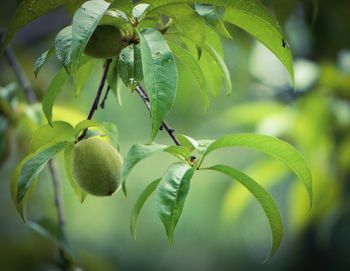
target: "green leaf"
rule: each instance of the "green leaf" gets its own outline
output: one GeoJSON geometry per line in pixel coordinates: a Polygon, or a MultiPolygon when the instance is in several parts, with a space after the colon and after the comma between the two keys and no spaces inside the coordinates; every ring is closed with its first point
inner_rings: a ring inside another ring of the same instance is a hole
{"type": "Polygon", "coordinates": [[[200,4],[196,3],[195,5],[195,9],[197,13],[201,16],[203,16],[208,24],[215,30],[223,35],[228,38],[232,38],[230,34],[226,28],[224,24],[223,19],[225,11],[225,7],[216,7],[212,5],[204,4],[200,4]]]}
{"type": "MultiPolygon", "coordinates": [[[[52,122],[52,110],[54,103],[55,100],[58,95],[63,88],[70,76],[63,67],[55,76],[51,82],[48,89],[45,94],[42,103],[42,108],[45,115],[50,125],[52,122]]],[[[89,63],[92,59],[88,57],[83,57],[81,63],[80,68],[82,68],[89,63]]]]}
{"type": "Polygon", "coordinates": [[[25,199],[23,200],[19,203],[17,203],[16,196],[17,198],[18,185],[19,177],[24,164],[34,156],[34,154],[30,154],[22,160],[16,168],[13,175],[11,179],[11,197],[17,211],[21,217],[23,221],[24,223],[25,221],[25,199]]]}
{"type": "Polygon", "coordinates": [[[183,160],[188,161],[189,161],[191,153],[190,153],[188,149],[182,146],[173,145],[168,147],[164,150],[164,151],[174,155],[175,156],[183,160]]]}
{"type": "Polygon", "coordinates": [[[137,163],[155,153],[164,151],[168,146],[164,145],[152,144],[148,145],[136,144],[132,146],[124,159],[123,165],[121,171],[121,180],[123,191],[125,195],[127,194],[126,185],[126,179],[129,174],[134,167],[135,167],[137,163]]]}
{"type": "Polygon", "coordinates": [[[180,134],[176,135],[177,138],[181,144],[183,146],[189,150],[189,152],[193,152],[195,150],[199,148],[199,143],[194,139],[188,136],[180,134]]]}
{"type": "Polygon", "coordinates": [[[192,8],[185,4],[182,3],[177,5],[165,6],[161,8],[156,12],[158,12],[165,15],[169,17],[173,20],[178,31],[187,38],[194,42],[196,44],[200,57],[201,50],[205,40],[205,20],[195,12],[192,8]]]}
{"type": "Polygon", "coordinates": [[[147,4],[141,3],[137,5],[133,8],[132,13],[132,15],[135,19],[139,21],[140,20],[144,17],[149,7],[149,5],[147,4]]]}
{"type": "Polygon", "coordinates": [[[114,0],[111,4],[109,8],[111,9],[115,9],[120,10],[124,12],[128,15],[131,15],[132,10],[134,5],[132,0],[114,0]]]}
{"type": "Polygon", "coordinates": [[[270,254],[267,260],[273,256],[276,252],[280,245],[283,234],[283,228],[281,216],[278,208],[276,204],[271,196],[263,187],[250,177],[244,173],[236,169],[223,165],[218,165],[208,168],[208,169],[217,171],[225,174],[235,179],[248,189],[261,205],[269,221],[271,229],[272,235],[272,246],[270,254]]]}
{"type": "Polygon", "coordinates": [[[177,70],[175,60],[171,52],[169,47],[160,32],[154,29],[144,29],[140,34],[141,46],[142,62],[145,86],[149,94],[151,108],[152,126],[151,141],[153,141],[159,131],[162,122],[172,106],[175,100],[177,88],[177,70]]]}
{"type": "Polygon", "coordinates": [[[63,5],[72,1],[73,0],[57,0],[53,1],[41,0],[23,0],[18,6],[14,14],[8,29],[2,46],[3,51],[7,46],[15,34],[17,32],[23,28],[24,26],[28,24],[34,20],[63,5]]]}
{"type": "Polygon", "coordinates": [[[236,135],[229,135],[215,141],[209,146],[204,155],[204,157],[215,150],[222,148],[229,147],[246,147],[255,149],[263,152],[281,161],[295,173],[300,179],[303,183],[307,190],[309,198],[310,206],[311,208],[312,204],[312,176],[310,171],[302,155],[289,144],[274,137],[262,135],[252,134],[238,134],[236,135]]]}
{"type": "Polygon", "coordinates": [[[28,160],[24,163],[19,175],[16,200],[17,203],[20,203],[23,199],[28,190],[31,186],[35,177],[42,171],[47,162],[55,156],[59,152],[63,150],[68,147],[72,143],[68,142],[60,142],[53,145],[46,146],[40,149],[28,160]]]}
{"type": "Polygon", "coordinates": [[[36,61],[34,67],[34,72],[36,79],[40,71],[49,58],[52,56],[54,51],[53,48],[51,48],[43,53],[36,61]]]}
{"type": "Polygon", "coordinates": [[[131,44],[123,49],[120,54],[118,59],[117,70],[119,71],[119,75],[122,80],[124,84],[132,89],[134,89],[138,83],[142,81],[143,77],[142,63],[141,56],[141,51],[138,45],[131,44]]]}
{"type": "Polygon", "coordinates": [[[69,123],[62,121],[57,121],[52,123],[52,125],[46,124],[42,126],[35,130],[32,136],[31,144],[30,148],[30,152],[35,152],[42,147],[46,145],[53,144],[65,141],[66,142],[70,142],[74,143],[75,139],[75,132],[73,127],[69,123]]]}
{"type": "Polygon", "coordinates": [[[190,72],[195,80],[203,97],[204,101],[204,105],[207,110],[209,103],[209,98],[208,94],[209,90],[205,77],[197,59],[187,50],[185,49],[173,42],[168,41],[168,43],[170,47],[172,52],[179,61],[181,61],[186,68],[188,72],[190,72]]]}
{"type": "Polygon", "coordinates": [[[55,222],[50,219],[40,219],[42,220],[34,221],[28,221],[27,225],[33,230],[46,238],[50,239],[63,249],[71,258],[73,255],[73,251],[67,240],[66,236],[61,227],[55,222]]]}
{"type": "Polygon", "coordinates": [[[87,193],[81,190],[77,183],[75,181],[73,176],[71,167],[72,153],[73,146],[69,146],[71,147],[67,147],[64,153],[65,169],[67,178],[71,187],[81,203],[83,203],[87,195],[87,193]]]}
{"type": "Polygon", "coordinates": [[[190,186],[190,181],[194,173],[195,169],[191,167],[186,163],[182,162],[178,162],[171,165],[166,172],[159,184],[156,191],[157,209],[158,216],[165,227],[169,242],[172,243],[174,231],[182,212],[184,205],[190,186]]]}
{"type": "Polygon", "coordinates": [[[99,122],[92,120],[83,120],[76,125],[74,129],[75,129],[75,133],[76,137],[78,137],[80,133],[84,130],[88,128],[95,127],[99,129],[106,134],[114,147],[119,150],[119,144],[118,146],[119,138],[119,133],[117,127],[113,123],[105,122],[99,122]]]}
{"type": "Polygon", "coordinates": [[[42,103],[42,109],[46,117],[49,124],[52,124],[52,110],[54,102],[57,96],[61,90],[62,90],[68,79],[70,77],[66,70],[62,68],[55,76],[51,82],[44,96],[42,103]]]}
{"type": "Polygon", "coordinates": [[[117,98],[119,106],[120,105],[122,105],[121,94],[121,89],[122,83],[120,79],[119,81],[118,74],[117,64],[117,60],[118,59],[114,58],[111,63],[110,68],[108,71],[107,78],[108,85],[113,93],[117,98]]]}
{"type": "Polygon", "coordinates": [[[278,57],[287,70],[294,85],[294,71],[292,54],[289,47],[285,41],[286,39],[278,22],[266,7],[264,7],[259,1],[253,0],[246,0],[244,1],[237,1],[227,2],[226,10],[224,20],[241,28],[265,45],[268,49],[278,57]]]}
{"type": "MultiPolygon", "coordinates": [[[[79,96],[85,85],[86,85],[89,78],[93,70],[95,63],[95,59],[89,57],[90,61],[88,61],[83,65],[80,66],[77,71],[73,74],[72,75],[73,83],[75,91],[75,95],[78,96],[79,96]]],[[[85,62],[82,59],[81,64],[85,62]]],[[[84,58],[87,58],[87,56],[84,56],[84,58]]]]}
{"type": "Polygon", "coordinates": [[[81,8],[78,9],[73,18],[72,29],[72,48],[71,65],[71,69],[72,73],[75,73],[80,65],[80,59],[82,55],[89,40],[109,6],[109,4],[102,0],[91,0],[83,4],[81,8]]]}
{"type": "Polygon", "coordinates": [[[226,85],[226,91],[227,95],[230,95],[232,91],[232,85],[230,73],[224,61],[217,51],[208,43],[206,42],[204,45],[204,49],[208,52],[213,59],[218,65],[223,73],[226,85]]]}
{"type": "Polygon", "coordinates": [[[58,33],[55,39],[55,48],[56,54],[58,58],[61,62],[64,68],[69,72],[69,68],[71,63],[72,51],[72,26],[67,26],[58,33]]]}
{"type": "MultiPolygon", "coordinates": [[[[265,45],[275,56],[279,58],[287,70],[294,85],[294,72],[292,55],[288,44],[284,42],[286,39],[278,22],[268,9],[261,4],[260,1],[254,0],[247,0],[243,1],[239,0],[232,1],[224,0],[201,0],[200,4],[208,4],[225,7],[224,21],[235,25],[243,29],[265,45]]],[[[163,6],[175,5],[182,3],[195,4],[197,0],[187,0],[183,1],[179,0],[145,0],[146,3],[151,3],[151,6],[147,16],[153,16],[151,15],[163,6]]]]}
{"type": "Polygon", "coordinates": [[[130,231],[132,236],[135,241],[136,239],[136,227],[138,218],[142,208],[144,204],[149,197],[155,190],[159,183],[161,179],[157,179],[149,184],[141,194],[138,198],[133,207],[131,212],[130,221],[130,231]]]}

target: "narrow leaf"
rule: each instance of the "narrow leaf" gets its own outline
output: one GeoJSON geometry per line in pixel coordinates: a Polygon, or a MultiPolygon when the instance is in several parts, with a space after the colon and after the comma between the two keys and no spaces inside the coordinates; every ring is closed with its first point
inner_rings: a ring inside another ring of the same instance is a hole
{"type": "Polygon", "coordinates": [[[236,135],[232,135],[226,136],[214,142],[209,146],[204,155],[205,156],[213,151],[221,148],[230,147],[246,147],[255,149],[263,152],[275,158],[280,160],[296,174],[300,179],[303,183],[307,190],[309,198],[310,208],[312,204],[312,178],[311,173],[302,155],[289,144],[274,137],[262,135],[250,134],[238,134],[236,135]]]}
{"type": "Polygon", "coordinates": [[[58,58],[61,62],[63,66],[67,71],[68,73],[71,62],[72,50],[72,26],[67,26],[58,33],[55,39],[55,48],[56,54],[58,58]]]}
{"type": "Polygon", "coordinates": [[[206,42],[204,45],[204,49],[208,52],[213,59],[218,65],[222,71],[222,73],[223,73],[226,85],[226,91],[227,95],[230,95],[232,91],[232,85],[230,73],[224,61],[217,51],[208,43],[206,42]]]}
{"type": "Polygon", "coordinates": [[[42,108],[45,115],[49,124],[52,124],[52,110],[54,103],[55,100],[59,93],[63,88],[63,87],[66,83],[69,77],[69,75],[66,71],[65,69],[61,69],[55,76],[52,80],[44,96],[42,103],[42,108]]]}
{"type": "Polygon", "coordinates": [[[283,234],[283,226],[281,216],[278,208],[276,204],[271,196],[263,187],[250,177],[244,173],[236,169],[223,165],[218,165],[208,168],[208,169],[217,171],[225,174],[235,179],[248,189],[261,205],[269,221],[271,229],[272,235],[272,246],[270,254],[267,259],[271,258],[276,252],[280,245],[283,234]]]}
{"type": "Polygon", "coordinates": [[[136,144],[131,147],[124,160],[121,172],[121,180],[123,191],[125,195],[127,194],[126,187],[126,179],[129,174],[134,167],[135,167],[137,163],[155,153],[160,152],[161,152],[167,148],[169,146],[155,144],[145,145],[140,144],[136,144]]]}
{"type": "Polygon", "coordinates": [[[76,72],[80,64],[80,59],[82,55],[89,40],[109,6],[109,4],[102,0],[91,0],[83,4],[82,7],[78,9],[73,18],[72,29],[72,49],[71,64],[71,68],[72,74],[76,72]]]}
{"type": "Polygon", "coordinates": [[[190,186],[190,181],[194,173],[195,168],[190,167],[187,163],[179,162],[170,166],[163,177],[158,186],[156,191],[157,209],[158,215],[166,230],[169,242],[172,243],[174,231],[177,224],[181,215],[184,205],[190,186]]]}
{"type": "Polygon", "coordinates": [[[188,51],[182,47],[173,42],[168,41],[168,43],[170,47],[172,52],[179,61],[183,63],[183,64],[186,68],[188,72],[190,72],[195,80],[194,80],[197,84],[204,100],[204,105],[207,110],[209,103],[209,98],[208,94],[209,90],[205,77],[197,59],[188,51]]]}
{"type": "Polygon", "coordinates": [[[55,156],[59,152],[63,150],[71,144],[70,142],[61,142],[50,146],[44,147],[40,149],[27,161],[23,165],[20,172],[17,190],[16,202],[19,203],[22,201],[26,193],[31,186],[35,177],[42,171],[47,162],[55,156]]]}
{"type": "Polygon", "coordinates": [[[152,29],[145,29],[140,34],[143,72],[146,89],[149,94],[151,107],[152,127],[151,140],[153,141],[159,131],[162,122],[172,106],[175,100],[177,88],[177,70],[175,60],[165,40],[159,31],[152,29]]]}
{"type": "Polygon", "coordinates": [[[43,53],[36,61],[34,67],[34,73],[36,78],[37,78],[40,71],[49,58],[52,56],[54,51],[53,48],[51,48],[43,53]]]}
{"type": "MultiPolygon", "coordinates": [[[[294,75],[293,60],[290,48],[285,41],[286,39],[278,22],[268,9],[262,5],[260,1],[254,0],[235,1],[221,0],[201,0],[200,4],[208,4],[225,7],[224,21],[240,27],[245,31],[261,42],[277,57],[278,57],[285,67],[288,72],[294,85],[294,75]]],[[[164,6],[177,5],[180,3],[196,4],[197,0],[144,0],[144,2],[151,3],[150,9],[147,16],[152,16],[152,14],[164,6]]]]}
{"type": "Polygon", "coordinates": [[[161,179],[157,179],[149,184],[141,194],[138,198],[133,207],[131,212],[130,221],[130,231],[132,236],[135,241],[136,239],[136,227],[139,215],[144,204],[149,197],[155,190],[159,183],[161,179]]]}

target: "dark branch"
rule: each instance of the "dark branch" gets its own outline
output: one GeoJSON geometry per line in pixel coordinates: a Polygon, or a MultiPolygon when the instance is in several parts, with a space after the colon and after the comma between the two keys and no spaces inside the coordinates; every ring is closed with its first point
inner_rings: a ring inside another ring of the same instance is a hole
{"type": "MultiPolygon", "coordinates": [[[[14,72],[23,90],[29,104],[34,104],[32,103],[38,102],[34,91],[31,85],[24,72],[20,66],[14,53],[11,47],[12,46],[8,46],[4,52],[5,57],[9,65],[14,72]]],[[[63,232],[64,230],[64,220],[63,207],[61,203],[59,184],[59,180],[57,175],[55,166],[52,159],[48,164],[53,186],[55,197],[55,207],[56,207],[59,226],[63,232]]],[[[59,253],[61,262],[63,266],[67,267],[71,264],[70,260],[66,257],[63,249],[59,247],[59,253]]],[[[2,41],[2,33],[0,33],[0,41],[2,41]]]]}
{"type": "MultiPolygon", "coordinates": [[[[32,88],[30,83],[25,74],[22,70],[12,49],[10,45],[4,50],[4,55],[10,67],[11,67],[15,74],[22,88],[27,99],[29,104],[33,104],[33,103],[37,102],[36,96],[34,91],[32,88]]],[[[2,34],[0,32],[0,41],[2,41],[2,37],[1,39],[2,34]]]]}
{"type": "MultiPolygon", "coordinates": [[[[160,129],[165,129],[171,138],[177,146],[181,146],[181,144],[176,137],[174,133],[175,133],[175,130],[165,121],[163,121],[161,126],[160,129]]],[[[149,111],[150,111],[150,101],[147,93],[139,84],[136,88],[136,91],[139,95],[143,101],[149,111]]]]}
{"type": "MultiPolygon", "coordinates": [[[[105,64],[104,67],[103,73],[97,92],[93,103],[90,109],[89,113],[87,117],[87,120],[91,120],[93,118],[94,114],[98,108],[100,100],[104,86],[106,81],[109,68],[112,61],[112,59],[108,59],[105,64]]],[[[78,141],[81,141],[86,136],[88,129],[85,129],[80,136],[79,135],[78,141]]]]}
{"type": "Polygon", "coordinates": [[[109,94],[111,88],[110,87],[109,85],[108,87],[105,94],[103,99],[101,103],[100,104],[100,108],[103,109],[105,108],[105,105],[108,98],[108,94],[109,94]]]}

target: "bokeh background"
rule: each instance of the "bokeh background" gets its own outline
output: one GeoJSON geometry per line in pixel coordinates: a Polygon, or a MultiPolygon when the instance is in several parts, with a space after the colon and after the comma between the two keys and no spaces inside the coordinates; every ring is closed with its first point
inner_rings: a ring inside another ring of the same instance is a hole
{"type": "MultiPolygon", "coordinates": [[[[284,69],[277,59],[264,47],[238,28],[229,27],[233,40],[224,39],[225,60],[231,72],[234,90],[229,98],[222,94],[212,99],[208,111],[204,112],[199,92],[186,71],[180,66],[180,85],[176,103],[168,119],[178,132],[200,139],[215,139],[225,134],[248,132],[277,136],[289,142],[303,153],[314,176],[314,207],[309,211],[306,193],[302,185],[284,165],[264,155],[243,149],[228,149],[211,155],[210,162],[224,162],[244,170],[265,186],[273,195],[281,209],[285,228],[285,235],[280,250],[269,262],[263,263],[270,247],[270,234],[267,220],[259,206],[245,190],[228,178],[208,172],[198,174],[193,181],[183,214],[176,229],[174,246],[168,245],[163,227],[157,217],[153,197],[145,206],[139,219],[137,241],[133,241],[129,233],[129,216],[133,203],[146,185],[164,172],[173,159],[165,154],[159,154],[139,164],[129,178],[129,195],[126,199],[120,192],[109,198],[88,197],[84,205],[79,203],[67,182],[61,155],[56,159],[62,190],[68,238],[75,250],[78,264],[83,270],[198,270],[202,271],[223,270],[350,270],[350,31],[349,0],[292,1],[264,0],[280,20],[286,32],[294,55],[297,87],[294,92],[284,69]]],[[[56,270],[57,246],[22,223],[12,203],[10,193],[10,179],[14,169],[27,152],[33,126],[29,120],[33,111],[28,108],[17,113],[23,117],[14,121],[1,114],[0,223],[0,270],[56,270]]],[[[37,20],[19,32],[13,42],[13,48],[37,95],[41,99],[59,66],[55,60],[50,60],[37,79],[33,78],[33,65],[37,57],[50,47],[57,32],[71,21],[62,8],[37,20]]],[[[121,106],[111,94],[105,110],[97,111],[96,119],[115,123],[119,127],[121,152],[124,156],[134,143],[147,143],[150,131],[149,115],[138,96],[123,88],[121,106]]],[[[94,96],[102,69],[99,62],[81,95],[78,99],[69,83],[57,100],[54,117],[75,123],[85,118],[94,96]]],[[[52,185],[46,170],[30,198],[28,213],[32,219],[55,218],[52,185]]],[[[0,62],[0,93],[2,100],[7,95],[15,97],[16,108],[24,108],[25,99],[13,73],[2,56],[0,62]]],[[[6,29],[16,6],[16,1],[5,0],[0,2],[0,27],[6,29]]],[[[158,137],[158,143],[170,143],[169,138],[163,134],[158,137]]]]}

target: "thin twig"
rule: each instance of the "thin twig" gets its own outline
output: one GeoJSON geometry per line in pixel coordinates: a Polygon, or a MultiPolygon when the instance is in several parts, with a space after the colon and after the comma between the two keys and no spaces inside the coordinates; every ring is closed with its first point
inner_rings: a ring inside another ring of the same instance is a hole
{"type": "MultiPolygon", "coordinates": [[[[108,59],[105,64],[104,67],[103,73],[97,92],[93,103],[90,109],[89,113],[87,117],[87,120],[91,120],[93,118],[94,114],[98,108],[100,99],[102,94],[103,89],[106,81],[109,68],[112,61],[112,59],[108,59]]],[[[78,141],[81,141],[86,136],[88,129],[85,129],[82,133],[78,138],[78,141]]]]}
{"type": "Polygon", "coordinates": [[[101,103],[100,104],[100,108],[103,109],[105,108],[105,105],[108,98],[108,94],[109,94],[111,88],[110,87],[109,85],[104,96],[101,103]]]}
{"type": "MultiPolygon", "coordinates": [[[[33,104],[37,102],[37,99],[34,91],[31,85],[19,63],[11,47],[12,46],[8,46],[4,52],[5,57],[9,65],[14,72],[21,86],[29,104],[33,104]]],[[[61,200],[59,186],[59,180],[57,175],[55,166],[52,159],[48,164],[53,186],[55,197],[55,205],[57,213],[58,220],[59,226],[63,233],[64,229],[64,220],[63,207],[61,203],[61,200]]],[[[63,248],[59,248],[59,252],[60,258],[65,267],[67,267],[71,264],[69,259],[65,255],[63,248]]],[[[0,32],[0,42],[2,39],[2,35],[0,32]]]]}
{"type": "MultiPolygon", "coordinates": [[[[181,146],[181,144],[178,140],[175,135],[175,130],[165,121],[163,121],[161,126],[160,129],[164,128],[167,132],[171,138],[177,146],[181,146]]],[[[136,91],[139,95],[143,101],[149,111],[150,111],[151,107],[150,106],[150,100],[148,95],[146,91],[139,85],[137,86],[136,87],[136,91]]]]}
{"type": "MultiPolygon", "coordinates": [[[[34,91],[30,83],[22,69],[15,55],[11,46],[9,46],[4,50],[4,55],[10,67],[11,67],[15,74],[19,82],[23,89],[23,91],[27,99],[29,104],[37,103],[37,99],[34,91]]],[[[0,32],[0,41],[2,41],[2,35],[0,32]]]]}

